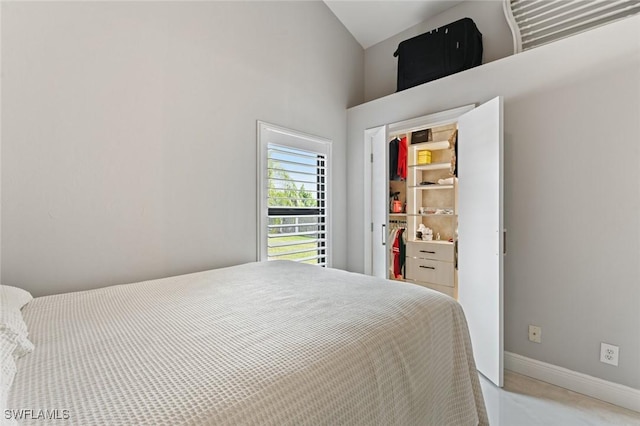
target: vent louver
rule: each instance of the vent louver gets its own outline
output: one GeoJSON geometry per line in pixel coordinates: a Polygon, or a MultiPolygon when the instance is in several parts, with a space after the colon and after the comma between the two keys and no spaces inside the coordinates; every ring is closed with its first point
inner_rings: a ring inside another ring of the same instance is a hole
{"type": "Polygon", "coordinates": [[[516,53],[546,44],[572,35],[622,19],[640,12],[640,0],[504,0],[504,11],[514,36],[514,49],[516,53]]]}

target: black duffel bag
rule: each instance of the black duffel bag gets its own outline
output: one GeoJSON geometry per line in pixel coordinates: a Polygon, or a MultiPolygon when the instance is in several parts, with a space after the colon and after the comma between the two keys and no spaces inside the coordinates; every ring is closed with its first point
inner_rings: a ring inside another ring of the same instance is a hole
{"type": "Polygon", "coordinates": [[[399,91],[477,66],[482,63],[482,35],[472,19],[464,18],[457,21],[401,42],[393,56],[398,57],[397,90],[399,91]]]}

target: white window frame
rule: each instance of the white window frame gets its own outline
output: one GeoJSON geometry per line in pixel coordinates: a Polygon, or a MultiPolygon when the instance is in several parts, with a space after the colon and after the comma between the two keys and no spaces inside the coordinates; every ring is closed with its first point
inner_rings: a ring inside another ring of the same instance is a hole
{"type": "Polygon", "coordinates": [[[268,192],[267,171],[268,145],[272,144],[314,152],[325,155],[325,179],[326,249],[326,266],[331,268],[333,255],[332,240],[333,229],[332,222],[332,141],[328,139],[260,121],[257,121],[257,229],[257,261],[268,261],[267,249],[268,233],[268,192]]]}

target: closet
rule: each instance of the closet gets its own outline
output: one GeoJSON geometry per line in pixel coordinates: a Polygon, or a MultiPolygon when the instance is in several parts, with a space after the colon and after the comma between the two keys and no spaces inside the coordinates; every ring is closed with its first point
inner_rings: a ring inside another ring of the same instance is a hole
{"type": "Polygon", "coordinates": [[[472,105],[390,124],[365,131],[366,156],[370,156],[370,187],[371,232],[369,252],[372,275],[411,283],[433,289],[457,299],[463,307],[471,335],[477,366],[484,375],[500,387],[503,381],[503,257],[505,253],[502,200],[503,188],[502,144],[503,100],[499,97],[478,106],[472,105]],[[406,140],[406,176],[395,174],[390,142],[406,140]],[[403,246],[396,241],[398,227],[403,229],[403,246]],[[398,275],[398,263],[403,265],[398,275]]]}
{"type": "MultiPolygon", "coordinates": [[[[397,256],[391,248],[390,270],[396,269],[388,278],[410,281],[442,292],[456,298],[455,252],[454,248],[457,225],[457,212],[456,208],[457,180],[455,176],[455,146],[457,138],[457,127],[455,122],[447,124],[415,129],[391,135],[390,150],[394,140],[407,141],[406,158],[407,172],[402,181],[389,180],[390,203],[389,214],[389,229],[403,217],[405,228],[403,235],[404,250],[400,250],[404,256],[402,276],[397,274],[397,256]],[[394,199],[399,197],[403,212],[394,212],[394,199]]],[[[393,155],[390,155],[389,169],[393,169],[393,155]]],[[[397,245],[391,233],[392,247],[397,245]]]]}

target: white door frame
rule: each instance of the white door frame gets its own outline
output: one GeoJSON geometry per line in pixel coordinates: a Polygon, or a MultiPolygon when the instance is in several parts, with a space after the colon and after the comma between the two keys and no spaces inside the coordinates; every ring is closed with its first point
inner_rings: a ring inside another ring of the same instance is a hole
{"type": "Polygon", "coordinates": [[[401,133],[407,133],[429,127],[435,127],[456,121],[463,114],[474,109],[476,105],[466,105],[457,108],[393,123],[387,125],[379,126],[365,130],[364,135],[364,220],[363,228],[364,242],[364,273],[368,275],[372,275],[372,265],[373,251],[371,226],[372,222],[371,208],[372,180],[371,155],[372,151],[371,143],[381,130],[386,130],[385,144],[390,136],[401,133]]]}

